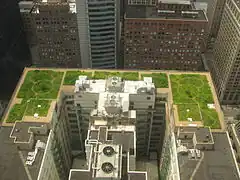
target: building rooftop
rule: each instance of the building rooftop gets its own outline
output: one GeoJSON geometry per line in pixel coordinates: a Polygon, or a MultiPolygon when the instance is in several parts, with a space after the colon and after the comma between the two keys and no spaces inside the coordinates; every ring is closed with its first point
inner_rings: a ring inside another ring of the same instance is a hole
{"type": "Polygon", "coordinates": [[[132,173],[129,173],[128,176],[128,180],[146,180],[146,175],[147,177],[146,173],[136,172],[132,173]]]}
{"type": "Polygon", "coordinates": [[[186,133],[194,133],[196,138],[196,142],[199,143],[204,143],[202,142],[209,143],[213,143],[214,141],[212,135],[211,129],[207,127],[182,127],[184,128],[179,128],[179,132],[180,134],[183,133],[183,134],[186,133]]]}
{"type": "Polygon", "coordinates": [[[18,150],[13,141],[15,140],[9,138],[12,128],[10,127],[0,127],[0,140],[1,144],[0,153],[0,158],[1,162],[5,162],[0,164],[0,179],[7,179],[11,180],[13,179],[24,180],[28,179],[28,177],[23,165],[22,159],[20,158],[18,150]]]}
{"type": "MultiPolygon", "coordinates": [[[[36,156],[36,158],[32,166],[25,165],[28,155],[28,153],[34,151],[34,149],[24,150],[19,150],[14,142],[14,138],[9,138],[12,131],[12,127],[0,127],[0,140],[1,144],[0,153],[0,158],[1,162],[5,162],[0,164],[0,179],[7,179],[11,180],[14,179],[21,180],[25,180],[30,178],[33,179],[37,179],[42,160],[44,152],[44,150],[39,150],[36,156]],[[13,172],[14,169],[14,174],[13,172]]],[[[39,140],[42,142],[46,143],[47,139],[47,136],[35,136],[34,140],[39,140]]],[[[25,125],[21,126],[22,130],[23,130],[29,129],[26,127],[22,127],[25,125]]]]}
{"type": "Polygon", "coordinates": [[[14,126],[10,135],[11,137],[15,139],[15,142],[29,142],[31,134],[31,128],[41,127],[45,124],[44,123],[28,122],[16,122],[14,126]]]}
{"type": "MultiPolygon", "coordinates": [[[[96,82],[107,83],[106,78],[116,76],[123,78],[125,81],[124,91],[128,92],[132,92],[139,84],[137,80],[143,79],[144,77],[151,77],[153,82],[157,88],[157,92],[168,94],[168,100],[170,104],[174,103],[175,121],[175,125],[188,126],[209,126],[213,128],[224,128],[222,111],[221,110],[212,81],[209,73],[204,73],[173,71],[116,71],[112,70],[107,73],[103,70],[98,70],[74,69],[70,70],[62,69],[44,69],[26,68],[18,84],[7,108],[5,112],[3,126],[13,126],[15,121],[29,122],[48,123],[51,119],[55,103],[59,97],[61,90],[68,93],[74,91],[74,85],[79,76],[86,75],[90,79],[94,79],[96,82]],[[32,98],[41,98],[41,100],[35,100],[32,98]],[[191,104],[182,105],[187,102],[191,104]],[[37,80],[38,84],[33,83],[37,80]],[[170,82],[172,86],[168,86],[170,82]],[[179,90],[178,86],[182,86],[179,90]],[[196,89],[197,85],[200,88],[196,89]]],[[[96,93],[100,89],[104,90],[104,86],[99,85],[95,88],[96,93]]],[[[150,79],[145,78],[146,82],[150,79]]],[[[141,83],[147,83],[142,80],[141,83]]],[[[154,85],[150,85],[152,88],[154,85]]],[[[91,80],[90,83],[94,82],[91,80]]]]}
{"type": "Polygon", "coordinates": [[[165,10],[157,10],[156,7],[141,5],[128,5],[126,9],[126,18],[131,18],[136,19],[140,18],[140,19],[144,18],[149,19],[166,20],[171,20],[171,19],[175,20],[179,19],[184,20],[193,20],[206,21],[207,23],[207,19],[205,14],[203,10],[195,10],[181,11],[180,15],[179,13],[175,13],[175,11],[165,10]]]}
{"type": "MultiPolygon", "coordinates": [[[[201,157],[197,158],[193,158],[187,154],[178,153],[178,161],[180,173],[181,180],[187,180],[191,179],[200,180],[227,180],[232,179],[230,180],[235,180],[239,179],[238,174],[236,163],[231,149],[231,145],[228,136],[227,132],[211,132],[214,143],[213,149],[200,149],[201,157]]],[[[206,133],[207,129],[194,129],[193,127],[192,131],[194,131],[200,135],[204,137],[206,133]]],[[[189,129],[182,128],[184,132],[189,132],[189,129]]]]}

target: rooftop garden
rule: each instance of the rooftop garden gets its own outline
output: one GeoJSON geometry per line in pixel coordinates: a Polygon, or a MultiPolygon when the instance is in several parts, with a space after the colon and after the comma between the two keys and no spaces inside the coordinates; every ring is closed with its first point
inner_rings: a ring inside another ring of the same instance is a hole
{"type": "Polygon", "coordinates": [[[28,101],[27,100],[27,105],[26,110],[24,115],[27,116],[32,116],[36,113],[40,116],[47,116],[49,107],[50,107],[51,101],[47,100],[32,99],[28,101]]]}
{"type": "Polygon", "coordinates": [[[50,70],[34,70],[28,72],[20,89],[17,95],[17,98],[22,98],[26,99],[33,98],[55,99],[56,99],[58,94],[61,83],[63,76],[63,72],[58,72],[50,70]]]}
{"type": "Polygon", "coordinates": [[[211,90],[207,80],[206,76],[202,75],[188,74],[182,74],[180,75],[170,75],[172,90],[174,104],[178,106],[179,121],[202,121],[205,126],[209,126],[212,128],[221,128],[219,120],[218,115],[215,109],[208,108],[208,104],[215,104],[213,99],[211,90]]]}
{"type": "Polygon", "coordinates": [[[77,77],[83,75],[88,77],[88,79],[91,79],[92,77],[92,72],[80,71],[67,71],[65,75],[64,81],[64,85],[74,85],[76,80],[79,78],[77,77]]]}
{"type": "Polygon", "coordinates": [[[18,120],[22,120],[24,114],[26,109],[26,102],[22,101],[21,104],[17,104],[13,105],[13,106],[9,112],[8,118],[7,118],[6,122],[9,123],[13,123],[18,120]]]}
{"type": "Polygon", "coordinates": [[[50,106],[51,100],[56,99],[57,97],[62,80],[63,76],[63,72],[58,72],[50,70],[35,70],[31,71],[29,71],[26,75],[23,83],[16,97],[22,99],[20,104],[14,104],[11,110],[10,111],[7,120],[5,121],[9,123],[13,123],[17,120],[22,120],[23,116],[33,116],[34,114],[38,114],[38,116],[46,116],[48,112],[48,110],[50,106]]]}
{"type": "Polygon", "coordinates": [[[143,77],[152,77],[152,80],[155,85],[156,88],[168,88],[168,78],[166,74],[164,73],[153,73],[151,74],[141,74],[141,78],[143,79],[143,77]]]}
{"type": "Polygon", "coordinates": [[[121,77],[125,80],[133,80],[131,81],[139,80],[139,73],[137,72],[109,72],[99,71],[95,71],[94,74],[93,78],[96,79],[105,79],[112,76],[117,76],[121,77]]]}

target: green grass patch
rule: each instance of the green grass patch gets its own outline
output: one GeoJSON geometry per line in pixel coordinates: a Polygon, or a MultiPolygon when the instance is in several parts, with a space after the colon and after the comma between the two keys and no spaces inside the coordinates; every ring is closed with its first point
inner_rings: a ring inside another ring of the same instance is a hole
{"type": "Polygon", "coordinates": [[[139,80],[139,73],[137,72],[123,72],[122,71],[121,76],[124,80],[137,81],[139,80]]]}
{"type": "Polygon", "coordinates": [[[151,74],[142,74],[141,77],[143,80],[143,77],[152,77],[153,83],[154,83],[156,88],[168,88],[168,79],[166,74],[164,73],[153,73],[151,74]]]}
{"type": "Polygon", "coordinates": [[[36,113],[40,116],[47,116],[49,108],[50,108],[51,101],[49,100],[45,100],[31,99],[27,100],[29,101],[23,100],[22,100],[21,104],[17,104],[13,105],[13,106],[10,111],[8,117],[6,121],[8,123],[13,123],[16,121],[21,121],[24,115],[25,116],[34,116],[35,112],[36,113]],[[41,107],[37,106],[40,105],[41,107]]]}
{"type": "Polygon", "coordinates": [[[24,115],[32,116],[36,113],[38,113],[40,117],[41,116],[46,116],[48,112],[49,106],[50,108],[51,99],[56,99],[57,97],[64,73],[50,70],[35,70],[31,71],[28,71],[26,75],[23,83],[17,95],[17,98],[22,98],[22,100],[21,104],[15,104],[10,111],[6,121],[8,123],[13,123],[18,120],[21,121],[24,115]],[[42,107],[38,107],[39,104],[42,107]]]}
{"type": "Polygon", "coordinates": [[[56,99],[58,94],[61,83],[63,76],[63,72],[59,72],[48,70],[35,70],[33,71],[29,71],[26,76],[22,85],[18,93],[17,98],[22,98],[26,99],[35,98],[54,99],[56,99]]]}
{"type": "Polygon", "coordinates": [[[94,73],[94,77],[92,78],[97,79],[107,79],[109,77],[116,76],[121,77],[125,80],[139,80],[139,77],[138,72],[107,72],[99,71],[95,71],[94,73]]]}
{"type": "Polygon", "coordinates": [[[178,113],[179,117],[179,121],[188,121],[188,118],[192,118],[192,121],[202,121],[201,114],[201,112],[198,105],[196,104],[177,104],[178,113]]]}
{"type": "Polygon", "coordinates": [[[99,71],[95,71],[94,74],[93,79],[107,79],[108,77],[115,76],[120,76],[120,72],[109,72],[99,71]]]}
{"type": "Polygon", "coordinates": [[[43,100],[31,99],[27,104],[27,108],[25,112],[25,115],[28,116],[32,116],[36,113],[40,116],[47,116],[51,101],[47,100],[43,100]]]}
{"type": "Polygon", "coordinates": [[[8,115],[8,117],[6,121],[8,123],[13,123],[18,120],[19,121],[21,121],[23,117],[26,107],[26,105],[27,105],[25,101],[22,101],[21,104],[17,104],[13,105],[13,106],[10,111],[8,115]]]}
{"type": "Polygon", "coordinates": [[[217,114],[216,110],[212,109],[209,109],[207,106],[206,108],[202,107],[201,112],[204,120],[203,122],[204,126],[208,126],[214,129],[220,129],[221,127],[219,120],[218,113],[217,114]]]}
{"type": "MultiPolygon", "coordinates": [[[[215,109],[209,109],[206,104],[213,104],[214,102],[210,86],[209,86],[207,78],[203,75],[187,74],[183,74],[181,75],[170,75],[171,84],[174,103],[175,104],[198,104],[201,112],[203,124],[206,126],[210,126],[212,128],[220,128],[220,125],[218,115],[215,109]]],[[[185,108],[181,106],[179,111],[180,111],[185,112],[186,112],[185,108]]],[[[184,119],[186,115],[182,115],[182,113],[180,112],[180,119],[184,119]]],[[[191,116],[197,117],[198,115],[191,114],[193,115],[191,116]]],[[[185,107],[188,108],[190,107],[185,107]]]]}
{"type": "Polygon", "coordinates": [[[92,72],[76,71],[67,71],[64,79],[64,85],[74,85],[76,81],[78,78],[79,77],[77,76],[84,75],[88,77],[88,79],[91,79],[92,77],[92,72]]]}

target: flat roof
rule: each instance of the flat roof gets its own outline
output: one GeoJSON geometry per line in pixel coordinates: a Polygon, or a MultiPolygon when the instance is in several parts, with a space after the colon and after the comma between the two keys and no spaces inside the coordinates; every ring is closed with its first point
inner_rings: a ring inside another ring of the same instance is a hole
{"type": "Polygon", "coordinates": [[[0,140],[1,144],[0,153],[0,179],[5,180],[3,179],[16,180],[24,180],[28,179],[28,177],[23,165],[23,163],[19,155],[19,153],[16,146],[13,141],[15,141],[13,139],[9,138],[12,128],[10,127],[1,127],[0,125],[0,140]]]}
{"type": "Polygon", "coordinates": [[[79,178],[86,180],[91,180],[92,178],[92,173],[88,172],[89,171],[77,170],[71,170],[71,175],[70,180],[79,180],[79,178]]]}
{"type": "Polygon", "coordinates": [[[196,141],[199,143],[205,142],[209,143],[213,143],[213,140],[211,139],[212,135],[210,128],[206,127],[183,127],[181,128],[180,129],[180,133],[195,133],[196,137],[196,141]]]}
{"type": "MultiPolygon", "coordinates": [[[[37,154],[36,158],[32,166],[25,166],[25,162],[30,151],[34,151],[34,149],[27,151],[28,150],[20,151],[18,150],[16,144],[14,144],[14,139],[13,139],[9,137],[12,130],[12,127],[0,127],[0,140],[1,144],[0,153],[0,179],[5,180],[9,179],[10,180],[28,180],[30,175],[31,179],[37,179],[39,172],[44,152],[44,150],[39,150],[37,154]],[[27,176],[26,170],[28,171],[28,175],[27,176]]],[[[42,142],[46,143],[47,140],[47,136],[35,136],[35,140],[39,140],[42,142]]]]}
{"type": "Polygon", "coordinates": [[[146,173],[137,172],[137,171],[133,173],[128,173],[128,180],[146,180],[147,176],[146,178],[146,173]]]}
{"type": "Polygon", "coordinates": [[[28,142],[30,138],[31,133],[29,133],[29,128],[32,127],[40,127],[45,124],[41,123],[33,122],[16,122],[12,132],[12,137],[16,137],[16,141],[23,142],[28,142]]]}
{"type": "MultiPolygon", "coordinates": [[[[214,101],[215,107],[219,117],[222,128],[224,127],[223,122],[223,115],[217,97],[210,73],[206,72],[195,72],[187,71],[189,72],[177,71],[152,70],[143,70],[139,71],[129,70],[109,70],[80,69],[62,69],[54,68],[56,69],[44,68],[25,68],[25,69],[18,83],[7,108],[6,109],[3,119],[4,121],[2,125],[5,126],[12,126],[15,124],[6,122],[9,114],[13,108],[15,104],[21,103],[22,99],[17,97],[18,94],[27,76],[28,72],[39,71],[45,71],[62,72],[61,80],[55,81],[60,83],[59,89],[54,92],[58,94],[56,100],[52,100],[51,104],[46,117],[35,118],[32,116],[25,116],[23,110],[23,117],[21,122],[30,122],[47,123],[51,121],[53,109],[55,108],[55,104],[60,95],[60,92],[63,91],[68,94],[74,91],[74,84],[70,85],[62,84],[65,79],[67,72],[75,72],[79,71],[94,75],[95,72],[99,72],[106,73],[106,71],[113,74],[118,73],[138,73],[138,80],[144,75],[148,76],[149,74],[154,73],[159,73],[166,74],[167,82],[171,82],[169,75],[180,75],[185,74],[194,75],[199,75],[206,76],[209,86],[211,90],[214,101]]],[[[160,88],[156,91],[161,92],[168,93],[168,100],[170,104],[174,103],[173,98],[171,86],[170,85],[166,88],[160,88]]],[[[188,125],[195,122],[179,121],[176,114],[176,116],[174,119],[177,127],[180,124],[182,126],[190,126],[188,125]]],[[[32,110],[34,111],[39,107],[34,107],[37,105],[32,104],[32,110]]],[[[51,72],[49,73],[55,75],[57,80],[59,75],[57,75],[51,72]]],[[[202,123],[199,124],[202,126],[202,123]]]]}
{"type": "Polygon", "coordinates": [[[238,180],[237,168],[235,165],[233,157],[228,139],[226,132],[213,132],[213,138],[215,143],[214,146],[214,150],[210,151],[211,150],[201,151],[204,153],[203,158],[202,160],[189,160],[187,156],[182,155],[178,155],[179,164],[180,172],[180,176],[182,180],[186,180],[190,179],[193,174],[193,180],[238,180]],[[200,167],[197,167],[199,163],[200,163],[200,167]],[[195,169],[197,171],[194,173],[195,169]]]}
{"type": "MultiPolygon", "coordinates": [[[[186,20],[195,20],[207,21],[207,19],[205,13],[204,14],[203,10],[192,10],[184,11],[188,13],[190,12],[197,13],[198,15],[194,17],[196,18],[183,16],[179,14],[175,14],[175,12],[173,11],[170,16],[159,14],[157,8],[152,6],[138,5],[128,5],[126,8],[126,18],[141,19],[149,19],[168,20],[179,20],[177,19],[186,20]]],[[[161,10],[164,11],[166,10],[161,10]]]]}

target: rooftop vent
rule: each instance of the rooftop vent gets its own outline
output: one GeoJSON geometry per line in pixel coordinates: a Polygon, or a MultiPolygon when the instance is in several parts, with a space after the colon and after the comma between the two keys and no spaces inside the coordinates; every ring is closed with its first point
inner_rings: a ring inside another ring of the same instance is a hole
{"type": "Polygon", "coordinates": [[[117,96],[113,95],[112,94],[111,99],[116,99],[116,97],[117,96]]]}
{"type": "Polygon", "coordinates": [[[117,85],[117,82],[113,81],[115,82],[112,82],[113,87],[114,86],[117,85]]]}
{"type": "Polygon", "coordinates": [[[111,101],[110,99],[110,104],[113,105],[117,104],[116,103],[116,101],[112,99],[111,101]]]}
{"type": "Polygon", "coordinates": [[[111,80],[117,81],[119,79],[115,76],[111,78],[113,79],[111,80]]]}
{"type": "Polygon", "coordinates": [[[112,164],[110,162],[107,162],[103,163],[101,167],[103,171],[104,172],[108,174],[111,174],[109,173],[113,172],[114,168],[112,164]]]}
{"type": "Polygon", "coordinates": [[[104,155],[108,156],[112,156],[115,152],[113,148],[114,147],[109,146],[105,146],[107,147],[104,147],[103,151],[104,155]]]}

